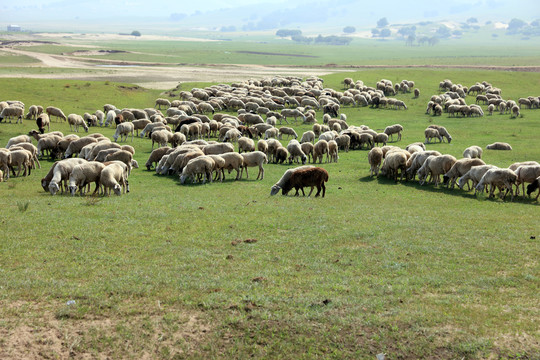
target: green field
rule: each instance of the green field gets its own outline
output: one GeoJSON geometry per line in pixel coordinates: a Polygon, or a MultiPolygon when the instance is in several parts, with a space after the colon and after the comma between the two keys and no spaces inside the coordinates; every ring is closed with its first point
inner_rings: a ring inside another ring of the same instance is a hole
{"type": "MultiPolygon", "coordinates": [[[[370,178],[366,150],[340,153],[339,163],[321,164],[330,174],[325,198],[269,196],[270,188],[290,165],[267,164],[263,181],[256,181],[253,169],[247,179],[208,184],[180,185],[177,176],[159,176],[143,167],[151,151],[151,141],[138,138],[133,142],[140,167],[130,175],[131,193],[118,197],[52,196],[41,189],[40,180],[53,164],[48,159],[28,177],[14,178],[0,184],[2,202],[0,256],[0,358],[285,358],[373,359],[378,353],[386,353],[388,359],[536,359],[540,357],[540,331],[539,203],[524,197],[504,201],[456,189],[370,178]]],[[[540,110],[523,109],[519,119],[497,114],[474,119],[425,116],[425,106],[444,78],[469,86],[483,79],[502,89],[504,99],[540,95],[540,73],[453,70],[380,69],[325,76],[325,86],[340,90],[345,76],[372,86],[380,79],[414,80],[422,95],[416,100],[409,94],[395,96],[408,104],[408,111],[342,107],[350,125],[366,125],[378,130],[398,122],[405,128],[399,147],[424,139],[423,130],[430,124],[444,125],[454,137],[452,143],[433,144],[427,147],[460,158],[465,147],[503,141],[514,146],[511,152],[484,151],[484,162],[505,167],[516,161],[540,160],[540,110]]],[[[126,84],[64,80],[0,79],[0,99],[62,108],[66,114],[93,112],[107,103],[133,108],[152,107],[160,92],[126,84]]],[[[11,137],[27,132],[36,125],[27,119],[23,124],[0,124],[0,147],[11,137]]],[[[68,124],[52,122],[51,129],[70,133],[68,124]]],[[[89,128],[112,138],[114,128],[89,128]]],[[[538,60],[524,51],[524,65],[538,60]]],[[[306,125],[293,125],[299,134],[311,128],[306,125]]],[[[182,84],[182,89],[188,89],[202,84],[182,84]]]]}

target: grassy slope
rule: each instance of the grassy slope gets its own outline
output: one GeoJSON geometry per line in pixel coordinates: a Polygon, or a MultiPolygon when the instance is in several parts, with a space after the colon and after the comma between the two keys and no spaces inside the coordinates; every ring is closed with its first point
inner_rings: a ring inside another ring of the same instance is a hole
{"type": "MultiPolygon", "coordinates": [[[[269,188],[289,166],[268,164],[264,179],[206,185],[180,186],[174,177],[160,177],[139,168],[130,177],[132,192],[127,196],[98,199],[48,195],[40,189],[39,180],[52,164],[46,161],[30,176],[0,184],[4,206],[1,217],[4,239],[0,244],[0,296],[3,340],[29,326],[39,329],[57,329],[62,347],[42,346],[46,355],[66,354],[71,345],[72,355],[105,354],[114,357],[139,357],[143,352],[153,357],[233,357],[366,358],[383,351],[393,358],[483,358],[490,355],[528,358],[538,357],[538,239],[538,204],[524,198],[512,203],[473,197],[472,193],[368,178],[367,151],[341,153],[339,164],[323,164],[330,174],[326,198],[269,197],[269,188]],[[250,238],[259,240],[253,244],[233,242],[250,238]],[[65,306],[69,299],[76,300],[76,306],[65,306]],[[17,210],[28,202],[27,212],[17,210]]],[[[377,130],[399,121],[406,129],[400,146],[423,139],[423,129],[430,123],[444,124],[454,137],[452,144],[436,144],[430,147],[459,158],[464,147],[505,140],[515,146],[512,152],[485,152],[484,161],[505,167],[515,161],[540,159],[538,110],[523,110],[524,117],[512,120],[506,115],[472,119],[424,116],[425,105],[444,77],[468,85],[485,79],[502,88],[507,99],[540,93],[539,74],[461,71],[380,70],[356,72],[351,76],[372,85],[379,78],[415,80],[423,95],[415,101],[408,95],[397,96],[407,102],[409,111],[343,109],[352,125],[366,124],[377,130]]],[[[20,99],[27,104],[58,105],[67,113],[93,111],[106,103],[139,108],[151,106],[158,93],[145,90],[125,91],[112,84],[67,81],[1,80],[0,99],[20,99]]],[[[23,125],[0,125],[0,143],[35,126],[29,120],[23,125]]],[[[151,149],[147,139],[135,139],[136,159],[143,165],[151,149]]],[[[325,85],[338,89],[344,74],[325,77],[325,85]]],[[[69,133],[67,125],[53,122],[53,127],[69,133]]],[[[91,129],[111,136],[114,129],[91,129]]],[[[47,335],[38,329],[34,338],[47,335]]],[[[299,134],[309,126],[296,126],[299,134]]]]}

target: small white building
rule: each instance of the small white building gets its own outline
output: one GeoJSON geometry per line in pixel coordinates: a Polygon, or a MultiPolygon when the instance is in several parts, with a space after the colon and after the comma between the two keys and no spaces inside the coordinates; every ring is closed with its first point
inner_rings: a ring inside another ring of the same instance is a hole
{"type": "Polygon", "coordinates": [[[10,32],[19,32],[21,31],[21,27],[18,25],[8,25],[7,27],[7,31],[10,32]]]}

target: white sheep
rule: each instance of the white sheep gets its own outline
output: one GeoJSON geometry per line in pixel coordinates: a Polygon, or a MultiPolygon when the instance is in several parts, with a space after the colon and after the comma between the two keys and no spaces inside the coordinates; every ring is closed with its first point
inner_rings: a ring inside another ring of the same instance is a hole
{"type": "Polygon", "coordinates": [[[426,128],[424,132],[425,138],[425,142],[423,143],[427,144],[431,142],[431,139],[435,139],[434,138],[439,140],[439,142],[442,142],[442,137],[437,129],[430,128],[426,128]]]}
{"type": "Polygon", "coordinates": [[[369,151],[368,156],[368,161],[370,165],[370,176],[374,176],[378,177],[380,166],[382,162],[383,157],[383,153],[381,148],[379,147],[374,147],[369,151]]]}
{"type": "Polygon", "coordinates": [[[152,145],[152,151],[156,142],[159,146],[157,147],[167,146],[167,144],[171,141],[173,134],[170,132],[166,130],[160,130],[156,131],[153,131],[151,135],[152,145]]]}
{"type": "Polygon", "coordinates": [[[392,177],[397,183],[397,177],[399,172],[401,173],[400,180],[401,182],[406,172],[407,157],[404,151],[394,151],[387,154],[381,167],[380,171],[381,175],[392,177]]]}
{"type": "Polygon", "coordinates": [[[105,160],[105,162],[115,161],[119,161],[124,163],[127,167],[128,171],[128,175],[130,175],[132,167],[133,168],[139,168],[138,163],[137,161],[133,159],[133,155],[130,151],[124,150],[118,150],[106,155],[105,160]]]}
{"type": "Polygon", "coordinates": [[[486,146],[486,149],[491,150],[512,150],[512,146],[507,143],[501,142],[496,142],[486,146]]]}
{"type": "Polygon", "coordinates": [[[464,158],[476,158],[481,159],[483,152],[482,148],[478,146],[470,146],[464,150],[463,155],[464,158]]]}
{"type": "Polygon", "coordinates": [[[522,185],[523,192],[523,196],[525,196],[525,183],[533,183],[540,175],[540,165],[523,165],[519,167],[515,172],[517,176],[516,187],[517,185],[516,195],[519,195],[519,185],[522,185]]]}
{"type": "Polygon", "coordinates": [[[87,125],[82,116],[81,116],[77,114],[69,114],[67,120],[70,126],[70,130],[73,131],[78,132],[80,126],[82,126],[87,133],[89,129],[87,125]]]}
{"type": "Polygon", "coordinates": [[[99,181],[101,186],[103,187],[103,191],[104,195],[110,196],[111,188],[118,197],[124,192],[129,192],[129,185],[127,180],[128,176],[127,172],[127,168],[124,163],[118,162],[112,162],[103,168],[101,172],[99,181]]]}
{"type": "Polygon", "coordinates": [[[238,145],[239,153],[246,152],[251,152],[255,150],[255,144],[253,140],[247,137],[241,136],[243,137],[238,138],[238,145]]]}
{"type": "Polygon", "coordinates": [[[385,128],[384,133],[391,137],[393,141],[393,135],[396,134],[397,134],[397,141],[401,140],[401,133],[403,130],[403,126],[402,126],[399,124],[393,124],[395,125],[388,126],[385,128]]]}
{"type": "Polygon", "coordinates": [[[293,139],[291,139],[287,145],[287,149],[290,155],[289,158],[289,163],[291,163],[294,161],[298,162],[301,161],[303,165],[307,161],[307,157],[303,151],[301,147],[301,145],[297,140],[293,139]]]}
{"type": "Polygon", "coordinates": [[[427,127],[437,129],[440,135],[441,136],[447,139],[448,144],[449,143],[452,141],[452,137],[451,136],[445,127],[437,125],[431,125],[427,127]]]}
{"type": "Polygon", "coordinates": [[[113,136],[114,141],[116,142],[120,136],[120,142],[124,137],[124,142],[126,141],[130,133],[131,135],[131,142],[133,142],[134,132],[134,128],[135,130],[134,124],[131,122],[125,122],[118,124],[114,135],[113,136]]]}
{"type": "MultiPolygon", "coordinates": [[[[81,164],[86,162],[86,160],[77,158],[71,158],[65,160],[59,161],[54,165],[53,174],[51,179],[48,183],[48,188],[51,195],[55,195],[61,188],[64,192],[64,187],[67,191],[68,187],[67,182],[72,170],[76,165],[81,164]],[[65,184],[62,188],[62,181],[65,184]]],[[[42,186],[45,186],[42,179],[42,186]]]]}
{"type": "MultiPolygon", "coordinates": [[[[494,165],[482,165],[476,166],[471,167],[469,171],[459,178],[458,185],[462,190],[467,183],[470,179],[472,182],[472,186],[475,190],[475,196],[477,192],[476,187],[485,173],[491,169],[498,168],[494,165]]],[[[469,185],[469,191],[471,188],[469,185]]]]}
{"type": "MultiPolygon", "coordinates": [[[[98,143],[98,140],[95,138],[87,136],[85,136],[85,137],[74,140],[70,142],[64,154],[64,158],[68,158],[75,154],[77,154],[81,151],[83,147],[92,143],[98,143]]],[[[95,150],[97,145],[92,149],[91,153],[95,150]]],[[[96,154],[97,156],[97,151],[96,154]]]]}
{"type": "Polygon", "coordinates": [[[17,118],[16,123],[21,123],[22,125],[22,121],[24,113],[24,109],[14,106],[10,106],[5,108],[0,112],[0,121],[1,123],[4,119],[5,118],[9,118],[9,122],[11,123],[11,118],[17,118]]]}
{"type": "Polygon", "coordinates": [[[334,140],[332,140],[328,142],[328,152],[327,157],[329,158],[328,162],[336,162],[337,164],[339,156],[338,155],[338,145],[336,141],[334,140]]]}
{"type": "Polygon", "coordinates": [[[262,152],[268,155],[268,143],[263,139],[259,139],[257,143],[257,150],[262,152]]]}
{"type": "Polygon", "coordinates": [[[20,136],[13,137],[9,139],[7,144],[5,148],[7,149],[13,145],[14,145],[25,142],[31,143],[31,139],[30,136],[26,135],[18,135],[20,136]]]}
{"type": "Polygon", "coordinates": [[[436,187],[440,181],[440,176],[448,172],[457,160],[456,158],[451,155],[446,154],[446,155],[435,156],[431,155],[426,158],[422,166],[418,169],[417,174],[421,185],[425,185],[424,184],[429,174],[433,182],[433,179],[436,187]]]}
{"type": "Polygon", "coordinates": [[[246,178],[248,178],[248,167],[252,167],[259,166],[259,172],[256,180],[260,179],[263,180],[264,178],[264,171],[263,164],[267,164],[268,160],[267,155],[260,151],[255,151],[251,152],[242,154],[243,159],[243,163],[240,178],[242,177],[244,168],[246,171],[246,178]]]}
{"type": "Polygon", "coordinates": [[[13,175],[19,177],[22,169],[24,169],[23,177],[30,175],[33,159],[31,152],[25,149],[20,149],[11,151],[10,162],[8,165],[12,170],[13,175]],[[16,175],[15,175],[14,167],[18,167],[18,171],[16,175]]]}
{"type": "Polygon", "coordinates": [[[229,174],[230,174],[233,169],[236,170],[236,179],[237,181],[240,177],[241,171],[243,167],[244,159],[242,155],[235,152],[227,152],[229,153],[225,153],[221,154],[221,156],[225,161],[226,162],[223,168],[222,172],[224,180],[225,178],[224,170],[227,169],[229,174]]]}
{"type": "Polygon", "coordinates": [[[211,176],[213,169],[215,166],[215,161],[211,157],[205,156],[200,156],[189,161],[183,169],[180,176],[180,180],[181,184],[184,184],[187,178],[191,178],[191,182],[194,184],[199,176],[203,177],[203,184],[206,181],[212,182],[212,176],[211,176]]]}
{"type": "Polygon", "coordinates": [[[219,155],[230,152],[234,152],[234,145],[230,143],[219,143],[215,144],[211,144],[204,146],[203,151],[205,155],[211,155],[209,154],[219,155]]]}
{"type": "Polygon", "coordinates": [[[511,194],[511,201],[513,201],[513,196],[514,196],[512,187],[517,180],[517,176],[513,170],[507,169],[501,169],[497,168],[495,169],[491,169],[487,171],[476,186],[476,190],[479,192],[483,192],[485,186],[490,185],[489,197],[493,197],[495,188],[498,188],[501,194],[503,188],[507,188],[503,198],[504,199],[509,190],[511,194]]]}
{"type": "Polygon", "coordinates": [[[94,195],[98,190],[100,185],[99,182],[101,172],[105,166],[105,164],[95,161],[84,163],[74,166],[69,177],[68,188],[73,197],[78,188],[81,196],[83,195],[85,187],[88,185],[88,188],[93,181],[96,185],[94,195]]]}
{"type": "Polygon", "coordinates": [[[472,166],[477,166],[486,165],[485,162],[480,159],[476,158],[470,159],[472,158],[464,158],[458,160],[454,163],[449,171],[445,175],[444,173],[443,182],[449,186],[453,189],[456,182],[457,178],[462,176],[470,170],[472,166]]]}
{"type": "Polygon", "coordinates": [[[309,142],[314,143],[315,139],[315,133],[312,131],[307,131],[303,133],[300,142],[301,144],[307,142],[309,142]]]}
{"type": "Polygon", "coordinates": [[[93,148],[85,159],[89,161],[93,161],[96,158],[100,151],[111,148],[115,148],[120,149],[121,147],[120,145],[116,143],[110,142],[110,140],[106,140],[108,141],[99,141],[93,148]]]}

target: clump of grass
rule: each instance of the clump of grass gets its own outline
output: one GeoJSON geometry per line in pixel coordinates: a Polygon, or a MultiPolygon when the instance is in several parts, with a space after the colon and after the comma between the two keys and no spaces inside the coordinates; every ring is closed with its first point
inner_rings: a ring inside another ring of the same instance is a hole
{"type": "Polygon", "coordinates": [[[16,187],[16,183],[14,182],[9,182],[8,185],[8,189],[14,189],[16,187]]]}
{"type": "Polygon", "coordinates": [[[98,204],[101,200],[101,198],[96,194],[86,197],[85,198],[86,202],[86,206],[93,206],[98,204]]]}
{"type": "Polygon", "coordinates": [[[26,202],[18,201],[17,204],[17,206],[20,212],[26,212],[29,206],[30,202],[31,201],[24,201],[26,202]]]}

